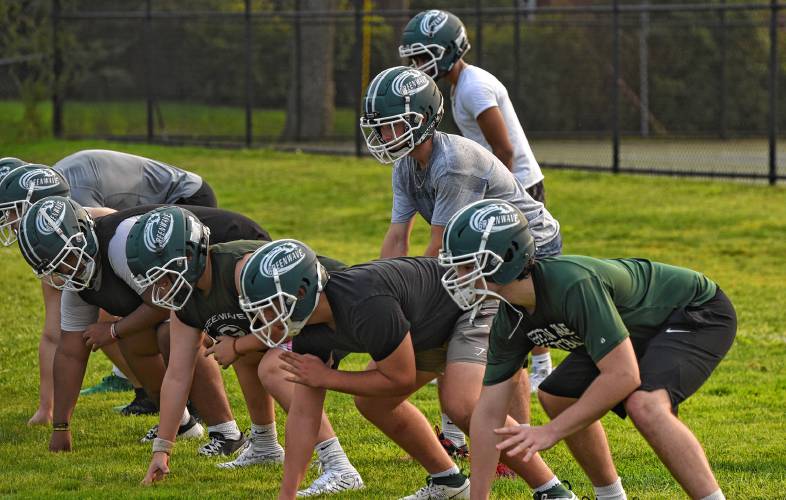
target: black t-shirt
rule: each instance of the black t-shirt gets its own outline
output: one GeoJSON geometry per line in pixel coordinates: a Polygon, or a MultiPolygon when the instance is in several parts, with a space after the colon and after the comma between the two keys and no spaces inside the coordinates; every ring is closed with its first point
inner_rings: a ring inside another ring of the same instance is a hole
{"type": "Polygon", "coordinates": [[[332,273],[324,291],[332,310],[336,328],[335,332],[323,324],[306,327],[301,333],[293,338],[293,352],[314,354],[326,362],[333,353],[349,352],[368,353],[376,361],[385,359],[398,347],[409,331],[416,352],[441,346],[453,333],[456,322],[462,313],[442,286],[441,278],[445,271],[434,258],[418,257],[379,260],[351,267],[345,271],[332,273]]]}
{"type": "MultiPolygon", "coordinates": [[[[120,278],[114,273],[109,260],[109,243],[121,222],[131,217],[142,215],[163,205],[143,205],[110,214],[96,219],[95,229],[99,250],[97,276],[94,282],[94,287],[79,292],[80,297],[89,304],[97,306],[116,316],[127,316],[141,305],[142,298],[120,278]]],[[[204,224],[211,229],[210,241],[217,243],[242,239],[270,241],[270,235],[254,221],[240,214],[217,208],[197,206],[182,206],[190,211],[204,224]]]]}

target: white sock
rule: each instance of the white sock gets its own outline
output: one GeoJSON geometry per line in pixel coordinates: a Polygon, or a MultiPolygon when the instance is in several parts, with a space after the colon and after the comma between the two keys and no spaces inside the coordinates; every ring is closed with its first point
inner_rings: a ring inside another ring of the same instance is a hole
{"type": "Polygon", "coordinates": [[[561,484],[560,480],[558,479],[556,475],[555,476],[554,476],[547,482],[542,485],[535,488],[535,492],[542,492],[561,484]]]}
{"type": "Polygon", "coordinates": [[[179,425],[184,425],[189,422],[189,421],[191,417],[188,409],[186,408],[185,408],[179,425]]]}
{"type": "Polygon", "coordinates": [[[241,434],[238,426],[235,420],[231,420],[220,424],[208,427],[208,433],[217,432],[221,434],[226,438],[232,440],[236,440],[240,438],[241,434]]]}
{"type": "Polygon", "coordinates": [[[442,413],[441,416],[442,432],[445,438],[449,439],[456,447],[460,447],[466,445],[466,439],[464,434],[449,418],[446,414],[442,413]]]}
{"type": "Polygon", "coordinates": [[[726,498],[721,489],[717,490],[711,494],[702,498],[701,500],[725,500],[726,498]]]}
{"type": "Polygon", "coordinates": [[[626,494],[621,482],[621,478],[618,477],[616,481],[606,486],[593,486],[597,500],[627,500],[626,494]]]}
{"type": "Polygon", "coordinates": [[[458,466],[454,465],[454,466],[444,471],[437,473],[431,474],[432,479],[433,478],[439,478],[451,476],[460,473],[460,468],[459,470],[458,466]]]}
{"type": "Polygon", "coordinates": [[[337,437],[335,437],[317,444],[315,448],[318,458],[324,470],[342,471],[351,470],[355,470],[345,453],[337,437]]]}
{"type": "Polygon", "coordinates": [[[111,373],[118,377],[127,380],[129,379],[126,376],[117,366],[113,364],[113,365],[111,373]]]}
{"type": "Polygon", "coordinates": [[[251,423],[251,447],[258,451],[278,450],[280,446],[277,440],[277,432],[275,422],[268,424],[259,425],[251,423]]]}
{"type": "Polygon", "coordinates": [[[532,369],[546,369],[550,372],[552,369],[552,362],[550,352],[546,352],[548,353],[542,354],[532,355],[532,369]]]}

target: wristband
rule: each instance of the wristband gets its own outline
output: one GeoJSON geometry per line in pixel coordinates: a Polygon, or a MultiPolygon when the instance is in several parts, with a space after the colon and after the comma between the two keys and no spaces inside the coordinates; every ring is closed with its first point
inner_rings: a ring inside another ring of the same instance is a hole
{"type": "Polygon", "coordinates": [[[67,422],[59,422],[57,423],[53,423],[52,426],[52,430],[55,431],[68,431],[70,430],[69,423],[67,422]]]}
{"type": "Polygon", "coordinates": [[[121,339],[120,338],[116,332],[116,326],[117,321],[111,323],[110,328],[110,335],[113,339],[117,340],[121,339]]]}
{"type": "Polygon", "coordinates": [[[241,356],[239,352],[237,351],[236,346],[237,338],[235,337],[233,337],[232,348],[233,352],[236,357],[240,357],[241,356]]]}
{"type": "Polygon", "coordinates": [[[154,438],[152,446],[152,452],[154,453],[159,452],[163,452],[170,455],[175,443],[161,438],[154,438]]]}

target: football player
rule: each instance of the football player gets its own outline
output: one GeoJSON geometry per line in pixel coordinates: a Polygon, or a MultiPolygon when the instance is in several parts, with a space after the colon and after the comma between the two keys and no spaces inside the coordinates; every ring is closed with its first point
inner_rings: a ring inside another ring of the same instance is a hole
{"type": "MultiPolygon", "coordinates": [[[[127,263],[139,286],[150,287],[153,303],[170,310],[171,333],[169,362],[161,391],[161,406],[159,433],[153,444],[153,455],[143,483],[148,484],[161,479],[167,472],[178,423],[185,406],[190,384],[189,376],[197,359],[204,360],[204,355],[212,355],[225,368],[231,365],[235,368],[252,420],[251,444],[236,460],[220,465],[224,468],[244,467],[255,464],[283,462],[284,452],[277,440],[274,408],[270,393],[286,411],[291,403],[293,384],[284,380],[285,372],[278,367],[279,349],[264,349],[265,362],[260,364],[263,354],[258,348],[242,354],[238,346],[251,331],[248,319],[238,304],[238,282],[240,270],[251,254],[266,242],[237,239],[209,246],[209,239],[204,227],[192,217],[183,217],[175,206],[141,217],[131,229],[126,244],[127,263]],[[214,345],[201,355],[203,341],[208,339],[214,345]],[[202,235],[196,242],[193,235],[202,235]]],[[[299,492],[299,496],[313,496],[363,488],[362,479],[345,454],[326,416],[322,412],[318,443],[310,448],[316,450],[324,473],[309,487],[299,492]]],[[[330,268],[341,267],[340,263],[322,258],[330,268]]]]}
{"type": "MultiPolygon", "coordinates": [[[[425,468],[429,474],[427,485],[405,499],[469,498],[470,482],[446,453],[421,412],[407,400],[411,394],[444,370],[448,351],[443,347],[450,337],[461,335],[467,351],[486,351],[489,329],[458,321],[463,313],[441,287],[442,270],[435,258],[402,258],[376,261],[329,273],[305,244],[294,240],[280,240],[264,245],[244,264],[240,278],[240,305],[249,316],[253,335],[237,342],[238,352],[256,349],[260,341],[270,348],[292,339],[292,351],[280,354],[290,380],[297,383],[287,421],[286,458],[280,498],[293,498],[307,467],[311,448],[318,439],[319,418],[327,389],[354,395],[359,411],[425,468]],[[346,352],[368,353],[372,359],[365,372],[338,371],[337,363],[346,352]]],[[[536,490],[535,498],[574,498],[539,457],[528,465],[517,459],[504,459],[536,490]]],[[[444,401],[444,407],[454,421],[468,431],[470,417],[481,386],[482,372],[445,372],[446,384],[461,383],[468,396],[468,405],[457,405],[455,401],[444,401]]]]}
{"type": "MultiPolygon", "coordinates": [[[[50,443],[50,451],[69,451],[72,445],[69,425],[90,352],[104,345],[118,342],[134,373],[138,375],[147,393],[157,404],[165,368],[161,345],[166,345],[168,311],[153,304],[150,292],[136,286],[125,260],[125,244],[129,231],[138,217],[156,207],[148,205],[105,215],[93,220],[84,208],[69,198],[53,196],[38,201],[27,210],[19,226],[19,245],[23,256],[39,277],[50,286],[62,291],[59,322],[62,333],[54,359],[55,384],[53,433],[50,443]],[[96,322],[100,308],[120,318],[113,322],[96,322]]],[[[201,455],[233,454],[246,442],[232,416],[219,371],[214,363],[205,360],[197,364],[192,400],[209,427],[210,441],[199,450],[201,455]]],[[[242,238],[269,240],[269,235],[254,222],[238,214],[208,207],[188,207],[212,229],[218,241],[242,238]]],[[[181,412],[179,435],[183,437],[201,436],[202,429],[187,412],[181,412]]],[[[145,442],[155,439],[157,427],[153,427],[141,441],[145,442]]]]}
{"type": "MultiPolygon", "coordinates": [[[[28,185],[20,188],[21,174],[16,180],[0,186],[0,205],[4,213],[0,216],[0,242],[7,246],[15,240],[13,229],[26,206],[46,196],[55,195],[69,196],[83,207],[105,207],[118,210],[149,204],[184,204],[216,207],[217,202],[212,189],[200,176],[156,160],[109,150],[84,150],[67,157],[54,165],[53,170],[60,175],[61,182],[53,184],[54,174],[35,175],[37,184],[31,192],[28,185]]],[[[133,401],[120,409],[122,414],[145,414],[157,411],[115,345],[108,345],[102,350],[114,364],[113,371],[95,386],[82,390],[81,394],[130,389],[128,376],[136,394],[133,401]]],[[[50,424],[52,416],[52,380],[51,367],[59,336],[59,326],[44,324],[39,346],[40,394],[39,407],[28,424],[50,424]]],[[[42,285],[45,307],[50,309],[59,305],[59,295],[46,285],[42,285]]],[[[0,180],[6,168],[27,163],[15,158],[4,158],[0,163],[0,180]]],[[[47,168],[42,165],[34,165],[38,168],[47,168]]]]}
{"type": "MultiPolygon", "coordinates": [[[[384,71],[374,78],[366,91],[360,125],[365,135],[369,151],[382,163],[395,162],[392,173],[393,199],[391,223],[382,245],[381,256],[385,258],[408,255],[411,228],[416,215],[420,214],[431,226],[431,239],[424,255],[437,256],[444,228],[450,217],[467,203],[486,198],[503,198],[515,204],[528,216],[537,244],[540,257],[561,254],[562,243],[559,225],[542,203],[533,199],[499,159],[476,142],[463,137],[435,131],[443,115],[443,97],[434,81],[419,69],[395,66],[384,71]]],[[[486,353],[479,356],[465,356],[458,347],[449,347],[447,370],[473,370],[482,375],[486,353]]],[[[522,376],[520,394],[512,411],[513,417],[522,422],[529,422],[530,379],[522,376]]],[[[441,400],[462,401],[467,395],[460,384],[452,387],[443,384],[440,388],[441,400]]],[[[482,311],[480,321],[489,326],[495,311],[494,304],[488,303],[482,311]]],[[[455,446],[462,446],[464,435],[456,431],[448,434],[455,446]]],[[[443,427],[447,427],[448,420],[443,417],[443,427]]]]}
{"type": "Polygon", "coordinates": [[[444,234],[440,263],[449,268],[442,282],[461,309],[478,309],[486,299],[502,299],[492,328],[483,388],[471,422],[473,498],[487,498],[494,464],[500,452],[529,459],[563,439],[592,482],[598,499],[625,499],[625,494],[609,453],[607,440],[599,419],[610,410],[624,418],[626,413],[691,499],[724,499],[699,442],[677,416],[677,407],[703,384],[734,342],[737,315],[730,301],[715,283],[699,272],[641,259],[598,259],[582,256],[537,257],[535,240],[524,214],[517,207],[503,200],[482,200],[465,207],[450,220],[444,234]],[[532,427],[510,425],[504,421],[509,402],[516,389],[521,364],[535,344],[572,351],[539,387],[539,400],[552,419],[547,425],[532,427]]]}
{"type": "MultiPolygon", "coordinates": [[[[451,84],[451,102],[453,119],[464,137],[472,139],[494,154],[511,172],[533,198],[545,204],[544,177],[531,149],[506,88],[494,75],[483,69],[467,63],[463,59],[470,47],[465,28],[461,20],[450,12],[439,10],[427,10],[419,13],[410,20],[402,34],[399,54],[414,66],[424,71],[435,80],[443,77],[451,84]]],[[[547,348],[537,347],[533,351],[530,378],[531,391],[536,393],[538,384],[551,372],[552,366],[551,358],[547,348]]]]}

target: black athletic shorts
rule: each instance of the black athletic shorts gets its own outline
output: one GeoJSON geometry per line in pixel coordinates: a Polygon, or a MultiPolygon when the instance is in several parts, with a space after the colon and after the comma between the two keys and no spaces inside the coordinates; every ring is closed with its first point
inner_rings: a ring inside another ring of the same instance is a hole
{"type": "Polygon", "coordinates": [[[192,205],[217,208],[217,197],[216,196],[211,186],[203,179],[201,187],[191,196],[178,199],[175,203],[177,205],[192,205]]]}
{"type": "Polygon", "coordinates": [[[535,200],[545,204],[545,188],[542,180],[526,189],[527,193],[535,200]]]}
{"type": "MultiPolygon", "coordinates": [[[[641,384],[638,390],[651,391],[665,388],[671,400],[673,412],[677,413],[678,405],[699,389],[731,347],[736,334],[737,323],[735,310],[726,295],[719,288],[715,296],[700,306],[676,309],[659,328],[659,333],[649,339],[631,340],[639,363],[641,384]]],[[[579,398],[600,372],[586,351],[574,351],[539,385],[539,390],[552,395],[571,398],[579,398]]],[[[627,416],[622,402],[612,409],[623,419],[627,416]]]]}

